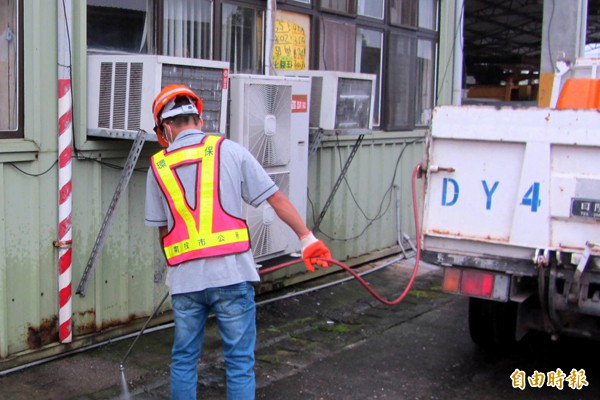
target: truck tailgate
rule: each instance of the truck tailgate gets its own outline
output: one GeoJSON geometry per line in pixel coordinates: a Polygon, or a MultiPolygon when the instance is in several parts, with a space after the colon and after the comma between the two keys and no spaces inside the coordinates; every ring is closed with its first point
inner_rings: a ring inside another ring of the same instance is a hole
{"type": "MultiPolygon", "coordinates": [[[[426,187],[422,228],[423,249],[429,252],[473,256],[508,257],[514,259],[533,259],[537,250],[555,250],[582,254],[587,243],[600,244],[600,112],[593,110],[555,110],[536,108],[500,108],[485,106],[443,106],[435,109],[428,138],[426,187]]],[[[600,248],[591,246],[591,255],[599,255],[600,248]]]]}

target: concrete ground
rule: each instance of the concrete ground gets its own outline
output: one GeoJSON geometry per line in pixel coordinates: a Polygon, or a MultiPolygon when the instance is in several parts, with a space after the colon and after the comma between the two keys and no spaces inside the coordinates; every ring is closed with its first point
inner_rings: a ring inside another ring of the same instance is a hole
{"type": "MultiPolygon", "coordinates": [[[[388,398],[375,387],[360,373],[355,381],[361,389],[349,387],[337,387],[333,380],[302,382],[303,374],[323,360],[335,360],[336,355],[356,347],[392,328],[450,302],[454,298],[441,292],[441,271],[435,267],[423,264],[414,286],[401,304],[394,306],[383,305],[353,279],[340,284],[332,282],[349,276],[343,271],[294,287],[295,293],[280,292],[257,296],[258,309],[257,322],[258,332],[256,353],[257,399],[279,399],[388,398]],[[297,376],[294,391],[282,396],[282,384],[297,376]]],[[[134,339],[120,341],[98,348],[48,362],[0,377],[0,397],[13,400],[36,399],[168,399],[170,350],[173,332],[171,327],[143,335],[132,350],[121,372],[118,366],[134,339]]],[[[205,340],[202,360],[199,366],[199,399],[225,399],[224,365],[220,353],[220,341],[214,323],[210,323],[205,340]]],[[[398,261],[364,277],[373,289],[388,299],[394,299],[404,290],[412,271],[414,259],[398,261]]],[[[364,365],[375,365],[378,360],[355,359],[357,371],[364,365]]],[[[385,260],[367,265],[363,269],[372,269],[391,260],[385,260]]],[[[398,344],[390,343],[390,352],[398,344]]]]}

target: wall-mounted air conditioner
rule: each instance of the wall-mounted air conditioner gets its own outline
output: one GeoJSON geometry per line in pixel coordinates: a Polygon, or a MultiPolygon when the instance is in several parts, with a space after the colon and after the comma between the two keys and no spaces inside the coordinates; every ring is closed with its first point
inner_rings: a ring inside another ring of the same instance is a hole
{"type": "Polygon", "coordinates": [[[325,134],[367,134],[372,132],[373,122],[374,103],[376,90],[376,75],[336,71],[325,71],[308,70],[304,71],[278,71],[278,73],[288,76],[311,77],[310,129],[322,129],[325,134]]]}
{"type": "MultiPolygon", "coordinates": [[[[307,198],[308,149],[310,89],[311,81],[307,78],[231,74],[230,79],[230,89],[229,94],[231,100],[228,137],[246,147],[261,164],[283,193],[287,196],[303,218],[305,218],[307,198]]],[[[298,238],[290,228],[278,218],[269,204],[266,202],[257,208],[244,205],[244,214],[249,226],[253,252],[255,260],[260,261],[300,251],[298,238]]]]}
{"type": "Polygon", "coordinates": [[[137,55],[103,54],[88,56],[88,99],[87,130],[88,136],[94,136],[131,139],[135,138],[139,129],[144,129],[148,134],[146,140],[157,140],[153,130],[152,102],[161,89],[172,83],[184,84],[191,88],[203,101],[204,132],[223,135],[226,127],[229,63],[225,62],[153,55],[137,55]]]}

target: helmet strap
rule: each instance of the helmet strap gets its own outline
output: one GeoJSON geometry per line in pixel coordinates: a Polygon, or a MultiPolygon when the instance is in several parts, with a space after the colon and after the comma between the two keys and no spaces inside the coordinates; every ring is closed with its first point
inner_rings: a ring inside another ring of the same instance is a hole
{"type": "Polygon", "coordinates": [[[165,134],[164,136],[166,141],[170,144],[172,144],[174,140],[173,141],[173,136],[172,129],[169,124],[165,124],[163,125],[165,134]]]}

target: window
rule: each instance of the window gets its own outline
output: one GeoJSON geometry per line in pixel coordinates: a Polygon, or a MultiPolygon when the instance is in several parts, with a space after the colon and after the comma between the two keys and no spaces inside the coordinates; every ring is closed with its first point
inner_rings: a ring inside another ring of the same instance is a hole
{"type": "Polygon", "coordinates": [[[419,0],[418,19],[418,24],[419,28],[433,30],[437,30],[437,0],[419,0]]]}
{"type": "Polygon", "coordinates": [[[248,73],[261,74],[263,70],[263,11],[229,4],[224,4],[222,10],[222,37],[221,60],[230,62],[232,73],[248,73]]]}
{"type": "Polygon", "coordinates": [[[152,26],[152,9],[146,0],[87,0],[87,47],[92,50],[113,51],[132,53],[152,53],[151,48],[153,31],[152,26]]]}
{"type": "Polygon", "coordinates": [[[17,0],[0,0],[0,138],[8,138],[23,137],[22,116],[23,113],[21,109],[22,101],[22,86],[20,83],[19,75],[22,67],[21,34],[20,24],[21,12],[21,3],[17,0]]]}
{"type": "Polygon", "coordinates": [[[435,45],[431,40],[419,39],[417,43],[417,55],[415,80],[416,84],[415,125],[420,126],[428,125],[431,119],[432,108],[434,103],[434,77],[435,67],[434,63],[435,59],[435,45]]]}
{"type": "Polygon", "coordinates": [[[586,37],[583,57],[591,57],[596,58],[600,57],[600,11],[595,1],[588,1],[586,21],[586,37]]]}
{"type": "Polygon", "coordinates": [[[356,72],[373,74],[377,75],[376,85],[375,102],[373,114],[373,126],[380,126],[380,92],[381,80],[383,32],[362,28],[358,28],[356,38],[356,72]]]}
{"type": "Polygon", "coordinates": [[[88,49],[92,50],[133,53],[162,54],[172,56],[206,59],[212,58],[212,22],[213,0],[156,0],[156,3],[150,0],[87,0],[87,20],[88,32],[87,39],[88,49]],[[160,24],[154,11],[158,9],[162,20],[160,24]]]}
{"type": "Polygon", "coordinates": [[[414,96],[415,90],[414,85],[410,85],[416,80],[413,73],[413,65],[416,58],[416,37],[407,33],[394,32],[390,34],[387,52],[389,67],[385,76],[386,80],[385,86],[387,90],[385,105],[386,117],[385,130],[402,130],[411,129],[414,125],[414,96]]]}
{"type": "Polygon", "coordinates": [[[384,15],[384,0],[358,0],[358,14],[364,16],[380,19],[383,19],[384,15]]]}
{"type": "Polygon", "coordinates": [[[341,14],[356,15],[356,0],[320,0],[320,9],[323,10],[341,14]]]}
{"type": "Polygon", "coordinates": [[[163,20],[162,53],[171,56],[205,59],[210,59],[212,55],[212,1],[208,0],[199,1],[195,0],[169,0],[163,2],[163,20]]]}
{"type": "Polygon", "coordinates": [[[417,0],[389,0],[390,8],[390,20],[391,24],[400,26],[417,27],[417,0]]]}
{"type": "Polygon", "coordinates": [[[321,18],[321,27],[319,47],[320,54],[319,61],[319,69],[323,70],[338,71],[354,72],[355,66],[355,59],[354,55],[355,49],[356,25],[337,20],[332,20],[325,18],[321,18]]]}

